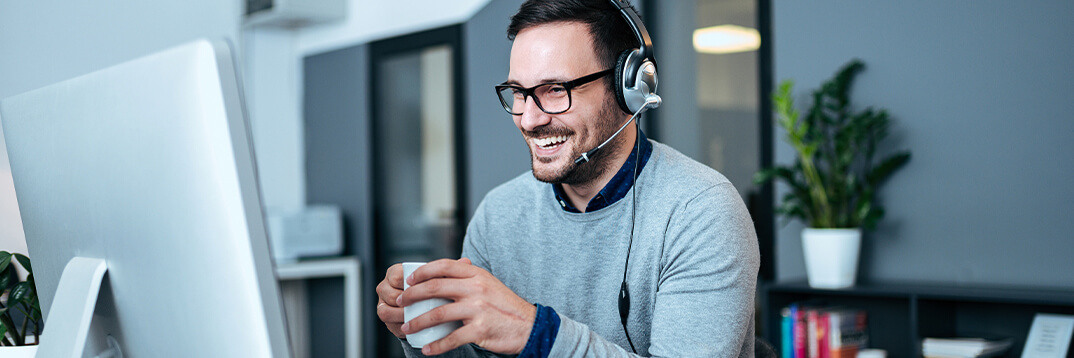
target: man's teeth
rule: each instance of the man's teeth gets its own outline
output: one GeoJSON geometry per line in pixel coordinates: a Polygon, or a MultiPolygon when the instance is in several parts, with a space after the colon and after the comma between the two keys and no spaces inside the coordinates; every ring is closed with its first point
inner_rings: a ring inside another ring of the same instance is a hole
{"type": "Polygon", "coordinates": [[[547,147],[565,142],[568,136],[555,136],[553,137],[541,138],[537,138],[533,139],[534,143],[542,147],[547,147]]]}

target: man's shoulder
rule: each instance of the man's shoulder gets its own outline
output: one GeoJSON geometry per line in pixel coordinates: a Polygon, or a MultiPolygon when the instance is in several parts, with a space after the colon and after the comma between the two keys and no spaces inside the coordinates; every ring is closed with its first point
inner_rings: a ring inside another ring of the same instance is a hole
{"type": "Polygon", "coordinates": [[[656,182],[684,193],[697,193],[718,186],[731,185],[730,181],[723,175],[716,170],[685,155],[671,147],[653,140],[653,153],[654,163],[653,178],[656,182]]]}
{"type": "Polygon", "coordinates": [[[741,258],[755,270],[757,263],[756,235],[750,215],[740,195],[729,180],[717,171],[665,145],[655,143],[654,156],[658,151],[662,155],[657,177],[663,190],[658,191],[656,200],[672,207],[673,213],[667,228],[670,235],[665,238],[666,253],[673,258],[678,253],[706,249],[709,253],[720,252],[723,256],[741,258]]]}
{"type": "Polygon", "coordinates": [[[507,202],[519,202],[520,198],[537,193],[544,183],[537,181],[533,176],[532,171],[525,171],[517,176],[497,186],[488,192],[483,200],[488,204],[501,204],[507,202]]]}

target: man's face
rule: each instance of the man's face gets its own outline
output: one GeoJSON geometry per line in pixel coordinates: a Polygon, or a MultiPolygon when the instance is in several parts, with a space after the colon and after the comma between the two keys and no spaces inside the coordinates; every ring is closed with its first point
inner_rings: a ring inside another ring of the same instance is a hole
{"type": "MultiPolygon", "coordinates": [[[[608,166],[608,155],[602,155],[592,158],[590,163],[574,164],[575,159],[608,138],[617,129],[616,120],[622,114],[607,89],[603,78],[571,89],[572,104],[566,112],[553,115],[545,113],[537,106],[532,97],[527,99],[522,115],[513,116],[514,123],[521,131],[530,151],[533,173],[538,180],[555,183],[578,184],[587,183],[600,176],[608,166]]],[[[543,83],[568,81],[603,70],[595,53],[590,33],[586,25],[574,22],[557,22],[528,28],[517,33],[512,47],[508,82],[529,88],[543,83]]],[[[610,148],[602,149],[598,154],[607,154],[618,143],[609,143],[610,148]]]]}

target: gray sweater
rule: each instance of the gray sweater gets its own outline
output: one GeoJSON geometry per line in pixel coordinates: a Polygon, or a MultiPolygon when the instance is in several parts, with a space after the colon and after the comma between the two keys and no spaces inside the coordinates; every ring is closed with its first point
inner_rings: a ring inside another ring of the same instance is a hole
{"type": "MultiPolygon", "coordinates": [[[[750,216],[737,191],[723,175],[655,141],[652,155],[637,180],[637,212],[632,252],[627,275],[632,300],[628,325],[631,339],[641,356],[678,357],[752,357],[755,285],[759,264],[757,240],[750,216]]],[[[585,213],[570,213],[560,207],[549,184],[537,181],[530,173],[525,173],[487,193],[468,226],[462,255],[493,274],[523,299],[554,308],[562,320],[549,357],[588,357],[633,356],[619,319],[617,302],[629,240],[632,194],[603,209],[585,213]]],[[[471,344],[449,352],[448,356],[470,357],[492,355],[471,344]]],[[[403,343],[408,357],[421,357],[420,351],[403,343]]]]}

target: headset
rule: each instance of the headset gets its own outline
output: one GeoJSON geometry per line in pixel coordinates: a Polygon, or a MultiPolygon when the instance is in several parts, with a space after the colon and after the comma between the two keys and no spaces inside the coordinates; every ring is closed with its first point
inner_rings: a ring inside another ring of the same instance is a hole
{"type": "Polygon", "coordinates": [[[651,39],[637,12],[627,0],[611,0],[612,4],[619,10],[632,30],[639,42],[639,48],[625,51],[618,56],[615,73],[616,79],[616,98],[621,108],[627,113],[634,113],[644,110],[658,107],[662,100],[656,93],[658,83],[656,71],[656,63],[651,39]]]}
{"type": "Polygon", "coordinates": [[[662,99],[656,92],[658,83],[656,62],[651,39],[637,12],[627,0],[610,0],[614,8],[618,9],[635,35],[639,42],[639,48],[623,51],[618,57],[614,71],[615,81],[613,86],[617,103],[624,112],[633,115],[617,131],[598,146],[580,155],[574,162],[578,164],[587,162],[602,148],[616,137],[641,113],[647,110],[656,108],[662,103],[662,99]]]}
{"type": "MultiPolygon", "coordinates": [[[[591,157],[617,136],[641,113],[649,109],[657,108],[662,102],[661,97],[655,93],[658,83],[652,41],[637,12],[627,0],[610,0],[612,4],[623,16],[638,40],[639,48],[624,51],[618,57],[615,70],[615,97],[621,109],[632,116],[613,134],[598,146],[584,153],[575,160],[576,165],[589,162],[591,157]]],[[[632,245],[636,212],[637,180],[637,166],[640,161],[640,127],[636,126],[637,132],[635,162],[633,176],[631,230],[626,259],[624,263],[623,277],[618,299],[618,308],[624,332],[633,352],[637,353],[628,331],[627,324],[630,308],[630,296],[627,281],[627,272],[632,245]]]]}

